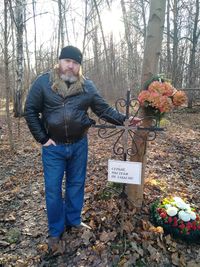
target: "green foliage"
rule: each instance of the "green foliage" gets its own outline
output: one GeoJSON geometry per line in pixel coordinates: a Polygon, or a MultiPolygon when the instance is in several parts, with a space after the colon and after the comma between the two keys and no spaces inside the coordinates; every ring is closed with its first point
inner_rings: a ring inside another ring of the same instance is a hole
{"type": "Polygon", "coordinates": [[[123,184],[119,183],[109,182],[108,185],[109,187],[119,191],[120,192],[121,192],[123,188],[123,184]]]}
{"type": "Polygon", "coordinates": [[[103,200],[107,200],[111,199],[112,195],[112,192],[107,189],[109,188],[106,188],[100,192],[99,195],[99,199],[103,200]]]}
{"type": "Polygon", "coordinates": [[[113,196],[117,194],[118,195],[122,192],[123,188],[123,184],[119,183],[108,182],[108,186],[103,189],[99,194],[99,198],[103,200],[107,200],[112,198],[113,196]]]}
{"type": "Polygon", "coordinates": [[[136,263],[135,267],[145,267],[146,265],[143,261],[142,259],[138,259],[136,262],[136,263]]]}
{"type": "Polygon", "coordinates": [[[11,244],[16,243],[19,241],[20,237],[21,234],[19,229],[17,228],[12,228],[7,232],[6,237],[6,241],[11,244]]]}
{"type": "Polygon", "coordinates": [[[159,74],[152,76],[150,79],[145,82],[143,86],[144,90],[147,90],[149,85],[154,81],[160,81],[161,79],[161,82],[170,81],[170,80],[164,77],[164,74],[159,74]]]}

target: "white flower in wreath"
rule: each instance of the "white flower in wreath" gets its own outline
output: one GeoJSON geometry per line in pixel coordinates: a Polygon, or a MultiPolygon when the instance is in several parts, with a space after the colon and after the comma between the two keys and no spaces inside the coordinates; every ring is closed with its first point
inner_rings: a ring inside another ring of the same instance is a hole
{"type": "Polygon", "coordinates": [[[185,202],[179,197],[173,197],[174,201],[177,202],[185,202]]]}
{"type": "Polygon", "coordinates": [[[170,204],[165,204],[165,209],[167,209],[173,206],[170,204]]]}
{"type": "Polygon", "coordinates": [[[173,197],[174,201],[177,202],[185,202],[181,199],[183,198],[177,197],[173,197]]]}
{"type": "Polygon", "coordinates": [[[190,218],[190,219],[195,220],[196,219],[196,215],[195,212],[191,211],[189,212],[190,218]]]}
{"type": "Polygon", "coordinates": [[[190,221],[191,217],[190,218],[190,213],[186,212],[182,210],[178,212],[178,215],[179,219],[184,220],[182,221],[186,222],[190,221]]]}
{"type": "Polygon", "coordinates": [[[189,209],[188,207],[185,211],[189,213],[193,212],[192,211],[190,206],[189,209]]]}
{"type": "Polygon", "coordinates": [[[176,202],[176,206],[181,209],[185,210],[190,209],[190,205],[185,203],[186,202],[176,202]]]}
{"type": "Polygon", "coordinates": [[[170,216],[175,216],[177,214],[178,210],[176,207],[169,207],[168,209],[167,207],[166,213],[170,216]]]}
{"type": "Polygon", "coordinates": [[[174,197],[175,203],[176,206],[180,209],[186,210],[190,209],[190,205],[185,203],[180,197],[174,197]]]}

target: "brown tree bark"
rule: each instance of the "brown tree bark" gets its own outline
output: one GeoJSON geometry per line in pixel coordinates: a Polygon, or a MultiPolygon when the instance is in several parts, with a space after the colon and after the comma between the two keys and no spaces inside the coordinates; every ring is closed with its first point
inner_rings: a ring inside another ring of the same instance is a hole
{"type": "Polygon", "coordinates": [[[9,43],[8,24],[8,16],[7,18],[8,12],[8,0],[4,0],[4,66],[5,70],[4,75],[6,91],[6,114],[7,120],[8,132],[9,142],[11,150],[15,149],[14,148],[14,145],[12,131],[12,125],[10,115],[10,83],[9,66],[9,62],[8,47],[9,43]]]}
{"type": "Polygon", "coordinates": [[[122,0],[120,1],[122,10],[124,24],[125,32],[125,39],[127,44],[128,50],[128,69],[127,73],[128,77],[127,78],[128,82],[128,86],[129,88],[133,87],[131,85],[132,81],[131,83],[133,77],[132,76],[132,67],[134,60],[133,51],[133,47],[130,36],[130,32],[128,20],[125,4],[124,0],[122,0]]]}
{"type": "Polygon", "coordinates": [[[109,82],[108,87],[110,83],[110,85],[113,90],[114,87],[114,83],[112,75],[109,71],[109,63],[110,65],[109,59],[107,47],[105,38],[103,28],[100,14],[97,2],[96,0],[93,0],[93,2],[97,15],[100,28],[103,44],[105,54],[106,64],[106,71],[108,75],[107,77],[109,82]]]}
{"type": "MultiPolygon", "coordinates": [[[[199,0],[196,0],[196,6],[195,4],[196,9],[194,23],[193,31],[192,35],[190,55],[188,76],[189,78],[187,87],[190,88],[195,88],[195,82],[197,77],[195,77],[195,61],[197,48],[198,40],[200,36],[200,29],[198,29],[199,16],[200,6],[199,0]]],[[[191,108],[192,108],[193,96],[192,90],[190,90],[188,95],[189,95],[188,107],[191,108]]]]}
{"type": "Polygon", "coordinates": [[[17,117],[21,117],[23,114],[22,102],[23,90],[24,69],[24,65],[23,46],[23,42],[24,22],[24,9],[25,1],[23,0],[16,0],[15,12],[16,12],[15,20],[16,24],[16,43],[17,59],[17,63],[16,67],[17,77],[16,88],[14,96],[14,116],[17,117]]]}
{"type": "Polygon", "coordinates": [[[179,43],[178,36],[178,10],[177,1],[179,0],[174,0],[173,11],[173,44],[172,68],[172,82],[175,87],[177,86],[177,78],[178,54],[178,41],[179,43]]]}
{"type": "Polygon", "coordinates": [[[36,76],[38,73],[38,69],[37,54],[37,35],[36,20],[36,11],[35,13],[36,5],[36,1],[34,0],[32,0],[32,6],[33,16],[34,32],[34,50],[35,64],[36,76]]]}
{"type": "Polygon", "coordinates": [[[59,17],[58,34],[58,38],[57,53],[57,57],[59,56],[60,50],[60,49],[64,47],[64,41],[65,37],[64,28],[64,24],[65,18],[64,20],[65,8],[65,1],[59,0],[58,1],[58,7],[59,17]]]}
{"type": "MultiPolygon", "coordinates": [[[[30,87],[31,79],[31,68],[29,52],[28,35],[26,24],[24,25],[25,41],[25,52],[26,56],[25,63],[25,75],[26,79],[25,80],[24,87],[28,89],[30,87]]],[[[24,10],[24,19],[26,22],[26,7],[24,10]]],[[[35,38],[35,42],[36,44],[36,40],[35,38]]],[[[35,59],[36,61],[36,57],[35,55],[35,59]]]]}
{"type": "MultiPolygon", "coordinates": [[[[144,56],[143,60],[142,73],[141,84],[143,85],[145,81],[146,81],[158,72],[158,65],[161,48],[162,40],[164,25],[165,12],[166,0],[151,0],[150,9],[150,13],[145,44],[144,56]]],[[[134,202],[135,206],[140,207],[143,201],[143,195],[144,179],[146,160],[146,143],[148,132],[142,132],[137,131],[135,135],[135,141],[138,148],[138,152],[135,156],[131,157],[131,161],[142,162],[142,178],[141,185],[127,185],[126,190],[130,201],[134,202]]],[[[143,123],[143,127],[149,127],[152,123],[150,119],[146,119],[143,123]]]]}
{"type": "Polygon", "coordinates": [[[170,0],[167,0],[167,77],[170,77],[171,75],[171,57],[170,42],[170,0]]]}

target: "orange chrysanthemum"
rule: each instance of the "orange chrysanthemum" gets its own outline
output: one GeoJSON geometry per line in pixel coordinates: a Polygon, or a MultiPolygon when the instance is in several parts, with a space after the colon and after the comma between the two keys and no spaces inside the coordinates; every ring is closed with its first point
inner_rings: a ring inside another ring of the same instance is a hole
{"type": "Polygon", "coordinates": [[[150,92],[156,92],[160,94],[163,94],[165,91],[165,84],[161,82],[158,81],[154,81],[149,85],[148,90],[150,92]]]}
{"type": "Polygon", "coordinates": [[[138,99],[141,105],[144,106],[150,106],[154,108],[162,113],[168,112],[172,110],[174,106],[179,106],[185,103],[187,99],[186,95],[183,91],[178,91],[168,82],[154,81],[149,85],[147,90],[143,91],[139,94],[138,99]]]}
{"type": "Polygon", "coordinates": [[[147,91],[141,91],[141,92],[138,97],[138,99],[141,105],[144,106],[145,106],[145,101],[147,104],[148,105],[151,101],[151,96],[150,92],[146,90],[147,91]]]}
{"type": "Polygon", "coordinates": [[[172,96],[176,89],[168,82],[164,82],[165,88],[164,95],[168,96],[172,96]]]}
{"type": "Polygon", "coordinates": [[[182,105],[187,102],[187,97],[185,93],[186,92],[181,91],[177,91],[173,96],[173,102],[174,106],[178,106],[182,105]]]}

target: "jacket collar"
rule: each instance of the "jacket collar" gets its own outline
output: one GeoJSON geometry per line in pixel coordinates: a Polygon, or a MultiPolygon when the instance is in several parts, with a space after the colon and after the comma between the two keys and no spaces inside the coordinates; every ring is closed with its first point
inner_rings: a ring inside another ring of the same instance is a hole
{"type": "Polygon", "coordinates": [[[50,74],[50,78],[52,85],[51,89],[60,95],[65,98],[65,97],[79,94],[83,92],[84,78],[82,75],[79,78],[75,83],[73,83],[68,87],[67,83],[63,80],[60,77],[58,71],[58,65],[57,65],[51,70],[50,74]]]}

